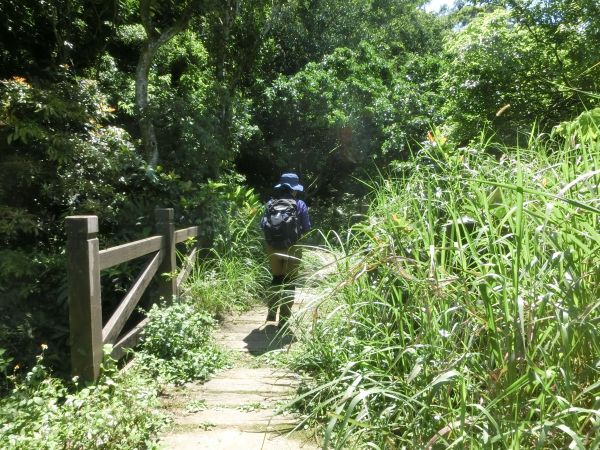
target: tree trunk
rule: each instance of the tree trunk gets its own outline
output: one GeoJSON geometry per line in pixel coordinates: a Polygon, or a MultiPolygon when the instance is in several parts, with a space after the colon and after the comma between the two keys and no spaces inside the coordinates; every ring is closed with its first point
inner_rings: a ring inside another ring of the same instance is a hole
{"type": "Polygon", "coordinates": [[[159,158],[158,145],[154,128],[149,108],[148,92],[149,74],[151,64],[158,47],[148,39],[141,51],[136,71],[136,89],[135,98],[142,143],[145,153],[147,163],[152,167],[156,166],[159,158]]]}
{"type": "Polygon", "coordinates": [[[230,36],[231,20],[231,0],[227,0],[223,2],[223,13],[221,17],[221,41],[217,51],[216,70],[216,77],[220,90],[221,110],[219,119],[220,125],[220,131],[222,143],[225,147],[229,147],[229,136],[231,113],[231,106],[230,87],[226,75],[226,54],[230,36]]]}
{"type": "Polygon", "coordinates": [[[146,32],[146,39],[142,47],[136,69],[136,82],[135,103],[142,144],[144,148],[147,163],[153,168],[159,163],[159,150],[149,105],[148,90],[150,68],[155,55],[159,48],[188,26],[198,2],[191,1],[187,8],[175,23],[159,34],[155,31],[155,27],[152,21],[151,8],[151,0],[141,0],[140,7],[141,22],[146,32]]]}

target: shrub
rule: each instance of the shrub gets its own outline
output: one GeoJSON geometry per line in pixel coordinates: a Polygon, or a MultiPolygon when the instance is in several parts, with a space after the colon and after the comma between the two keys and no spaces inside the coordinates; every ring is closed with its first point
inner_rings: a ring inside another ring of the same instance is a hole
{"type": "Polygon", "coordinates": [[[157,401],[156,384],[138,371],[118,372],[110,359],[104,363],[102,376],[96,383],[82,388],[78,384],[52,377],[45,366],[41,354],[32,370],[23,378],[12,376],[13,388],[9,396],[0,399],[0,447],[4,449],[89,449],[158,448],[154,437],[164,420],[156,411],[157,401]]]}
{"type": "Polygon", "coordinates": [[[264,267],[266,258],[263,249],[263,240],[259,222],[263,209],[258,197],[252,189],[248,189],[239,184],[220,184],[212,183],[213,188],[221,194],[221,201],[215,205],[213,215],[222,228],[214,237],[214,245],[207,254],[207,258],[195,267],[185,287],[185,296],[196,300],[202,309],[218,316],[229,311],[242,311],[249,308],[261,295],[268,278],[268,274],[264,267]]]}
{"type": "Polygon", "coordinates": [[[167,307],[153,306],[148,313],[149,322],[144,329],[140,352],[136,354],[136,366],[140,367],[162,382],[182,383],[193,380],[204,380],[217,370],[225,366],[227,362],[226,354],[214,342],[211,334],[216,325],[216,321],[206,312],[194,307],[190,302],[179,301],[167,307]]]}

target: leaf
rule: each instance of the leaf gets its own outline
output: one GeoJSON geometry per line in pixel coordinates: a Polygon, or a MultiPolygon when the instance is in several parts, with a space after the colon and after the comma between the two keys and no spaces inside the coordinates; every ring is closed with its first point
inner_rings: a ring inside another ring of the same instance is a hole
{"type": "Polygon", "coordinates": [[[570,437],[572,438],[572,441],[570,445],[569,444],[569,449],[576,448],[580,450],[585,450],[585,447],[582,442],[580,438],[571,428],[566,425],[562,424],[555,426],[559,429],[565,433],[570,437]]]}
{"type": "Polygon", "coordinates": [[[414,366],[409,375],[407,379],[408,384],[409,383],[421,372],[422,368],[422,363],[421,365],[418,361],[414,366]]]}
{"type": "Polygon", "coordinates": [[[572,121],[564,122],[553,129],[552,134],[556,134],[566,139],[573,137],[578,138],[583,143],[588,143],[596,141],[600,135],[600,107],[584,112],[572,121]]]}
{"type": "Polygon", "coordinates": [[[432,382],[430,386],[433,388],[434,387],[450,382],[454,378],[460,375],[460,374],[457,370],[453,369],[452,369],[437,376],[432,382]]]}

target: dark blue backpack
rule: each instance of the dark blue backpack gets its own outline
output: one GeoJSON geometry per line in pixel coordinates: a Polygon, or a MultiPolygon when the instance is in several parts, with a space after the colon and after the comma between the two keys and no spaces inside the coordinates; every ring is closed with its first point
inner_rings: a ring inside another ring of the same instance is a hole
{"type": "Polygon", "coordinates": [[[261,227],[264,233],[265,239],[269,245],[275,249],[280,250],[288,248],[297,242],[300,236],[301,232],[298,215],[297,202],[293,199],[271,199],[266,206],[265,214],[261,220],[261,227]]]}

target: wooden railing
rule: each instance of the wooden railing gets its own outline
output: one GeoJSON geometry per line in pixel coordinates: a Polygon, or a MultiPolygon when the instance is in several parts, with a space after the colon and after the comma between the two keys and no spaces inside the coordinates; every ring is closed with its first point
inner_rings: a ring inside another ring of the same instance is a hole
{"type": "MultiPolygon", "coordinates": [[[[95,380],[99,374],[104,344],[113,344],[112,358],[120,359],[124,354],[124,349],[134,347],[147,320],[143,320],[132,329],[123,333],[124,327],[146,289],[156,274],[176,274],[178,270],[176,263],[176,244],[198,235],[198,227],[175,230],[173,221],[174,213],[173,209],[156,209],[155,214],[156,225],[156,235],[143,239],[103,250],[99,249],[97,216],[70,216],[66,218],[67,242],[67,260],[71,355],[72,373],[85,380],[95,380]],[[100,271],[149,254],[154,254],[148,262],[106,324],[102,324],[102,309],[100,271]]],[[[183,265],[177,276],[157,277],[156,282],[157,288],[154,298],[164,297],[168,302],[177,294],[192,268],[197,251],[196,247],[184,260],[183,265]]]]}

